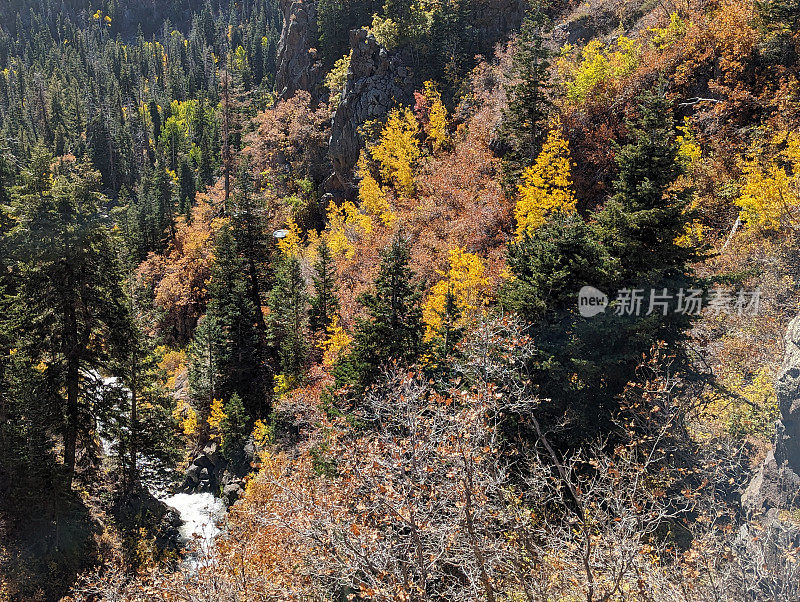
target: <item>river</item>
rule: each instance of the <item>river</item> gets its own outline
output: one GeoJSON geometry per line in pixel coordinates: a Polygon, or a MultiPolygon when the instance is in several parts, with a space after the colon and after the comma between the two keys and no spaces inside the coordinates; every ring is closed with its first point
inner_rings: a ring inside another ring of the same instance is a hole
{"type": "MultiPolygon", "coordinates": [[[[215,497],[210,493],[183,493],[171,494],[163,481],[158,478],[157,471],[147,469],[150,467],[146,454],[142,454],[140,461],[142,482],[153,496],[177,511],[183,523],[179,530],[182,541],[188,548],[186,563],[197,566],[198,561],[208,554],[216,537],[220,532],[219,526],[225,517],[226,509],[221,499],[215,497]]],[[[89,375],[101,382],[104,388],[113,388],[125,390],[114,377],[103,377],[94,371],[89,375]]],[[[98,424],[100,444],[104,456],[109,456],[112,449],[112,442],[103,437],[103,424],[98,424]]]]}

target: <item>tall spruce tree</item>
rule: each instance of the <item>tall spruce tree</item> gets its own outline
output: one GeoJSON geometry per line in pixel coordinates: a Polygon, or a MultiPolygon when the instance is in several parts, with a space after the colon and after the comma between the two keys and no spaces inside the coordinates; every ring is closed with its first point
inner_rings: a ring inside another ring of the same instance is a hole
{"type": "Polygon", "coordinates": [[[507,191],[514,192],[519,183],[522,171],[531,164],[540,152],[547,133],[548,120],[551,112],[551,102],[549,98],[549,53],[544,46],[541,31],[546,17],[534,7],[524,20],[516,41],[510,77],[513,84],[507,87],[508,107],[504,110],[500,133],[504,148],[503,159],[503,184],[507,191]]]}
{"type": "Polygon", "coordinates": [[[678,277],[685,273],[687,264],[697,256],[694,248],[681,245],[677,240],[685,233],[690,214],[691,191],[675,191],[671,189],[683,169],[678,157],[678,147],[671,103],[657,90],[642,93],[639,100],[640,118],[635,122],[627,122],[633,140],[618,150],[616,157],[619,174],[614,183],[614,195],[596,215],[595,231],[598,237],[618,263],[618,284],[657,279],[671,275],[678,277]]]}
{"type": "Polygon", "coordinates": [[[385,368],[396,362],[401,365],[411,365],[418,359],[423,349],[423,325],[421,305],[421,292],[414,278],[414,274],[410,266],[410,248],[402,233],[398,233],[389,247],[383,251],[380,269],[372,292],[361,295],[359,301],[366,311],[366,316],[357,322],[352,351],[337,364],[335,371],[338,383],[342,385],[352,384],[358,392],[376,382],[385,368]]]}
{"type": "Polygon", "coordinates": [[[86,420],[93,417],[92,401],[86,393],[86,374],[105,367],[122,352],[130,337],[130,322],[121,285],[121,272],[111,235],[111,227],[101,209],[106,199],[99,193],[100,175],[85,163],[62,163],[52,178],[49,155],[39,151],[32,161],[23,186],[15,192],[14,209],[18,222],[13,233],[14,254],[20,279],[18,295],[20,346],[58,391],[47,396],[59,404],[63,417],[61,428],[64,445],[64,466],[69,486],[74,473],[78,437],[93,426],[86,420]]]}
{"type": "Polygon", "coordinates": [[[166,378],[158,364],[159,356],[155,351],[152,341],[145,336],[140,324],[134,323],[124,357],[111,368],[118,378],[112,386],[102,380],[99,393],[102,403],[98,404],[98,415],[103,426],[104,437],[111,440],[111,449],[118,463],[124,487],[129,490],[138,485],[144,466],[150,472],[168,473],[178,459],[177,425],[173,413],[173,399],[164,385],[166,378]]]}
{"type": "Polygon", "coordinates": [[[266,206],[255,197],[253,180],[250,170],[249,160],[245,157],[240,163],[236,180],[236,186],[232,199],[232,212],[231,221],[237,246],[244,263],[245,273],[249,283],[249,295],[254,307],[260,309],[256,314],[257,325],[262,335],[266,335],[266,326],[261,309],[264,301],[262,297],[266,290],[272,256],[269,243],[266,206]]]}
{"type": "Polygon", "coordinates": [[[268,413],[267,394],[266,356],[262,334],[259,328],[261,308],[255,306],[252,300],[245,262],[241,257],[231,228],[228,224],[222,228],[217,236],[215,251],[215,263],[209,288],[210,299],[208,313],[214,320],[219,330],[219,337],[216,341],[218,373],[217,391],[225,399],[236,393],[241,397],[249,413],[256,417],[264,417],[268,413]]]}
{"type": "Polygon", "coordinates": [[[756,2],[756,7],[761,18],[766,28],[777,33],[783,34],[796,35],[800,28],[800,0],[761,0],[756,2]]]}
{"type": "Polygon", "coordinates": [[[641,96],[639,121],[629,124],[633,140],[618,150],[619,175],[615,183],[615,194],[586,226],[578,216],[554,216],[510,246],[508,262],[513,277],[500,295],[504,303],[526,319],[539,352],[529,369],[541,395],[552,400],[543,410],[555,421],[570,415],[573,427],[562,432],[562,445],[579,445],[588,436],[613,432],[613,419],[619,408],[618,397],[633,377],[637,365],[655,342],[664,341],[681,358],[681,344],[693,316],[675,311],[678,292],[697,285],[688,266],[698,252],[675,242],[690,220],[689,193],[672,190],[681,169],[671,108],[662,95],[650,92],[641,96]],[[578,291],[587,284],[608,293],[612,304],[602,313],[587,319],[578,314],[578,291]],[[620,289],[639,290],[643,300],[639,312],[623,310],[615,298],[620,289]],[[651,290],[661,295],[665,288],[672,296],[666,312],[660,305],[648,312],[651,290]]]}
{"type": "Polygon", "coordinates": [[[272,345],[277,348],[280,368],[284,375],[294,380],[301,379],[308,357],[307,327],[308,323],[308,297],[300,263],[297,257],[287,255],[282,261],[277,271],[275,284],[269,296],[270,318],[269,329],[272,345]]]}
{"type": "Polygon", "coordinates": [[[311,300],[310,319],[310,325],[312,332],[324,335],[332,320],[339,310],[338,287],[336,281],[336,267],[328,244],[324,239],[319,245],[319,258],[314,267],[315,273],[313,277],[313,282],[315,293],[311,300]]]}
{"type": "Polygon", "coordinates": [[[215,315],[208,313],[199,320],[188,353],[189,364],[188,373],[189,393],[198,407],[200,416],[204,418],[208,416],[212,402],[219,394],[219,362],[220,342],[222,334],[215,315]]]}
{"type": "Polygon", "coordinates": [[[250,421],[241,398],[238,394],[233,394],[224,405],[224,417],[220,425],[220,429],[222,436],[222,453],[231,464],[235,471],[241,471],[246,469],[244,447],[249,433],[250,421]]]}

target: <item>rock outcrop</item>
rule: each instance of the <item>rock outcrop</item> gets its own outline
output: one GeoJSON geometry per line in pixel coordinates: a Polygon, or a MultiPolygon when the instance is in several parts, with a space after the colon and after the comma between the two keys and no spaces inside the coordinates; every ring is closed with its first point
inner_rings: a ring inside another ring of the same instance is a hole
{"type": "Polygon", "coordinates": [[[360,129],[367,121],[383,119],[391,109],[397,106],[411,104],[413,97],[414,81],[406,51],[388,51],[378,43],[373,35],[364,29],[357,29],[350,32],[350,40],[352,52],[350,66],[339,106],[333,120],[330,144],[330,155],[334,171],[334,188],[346,189],[350,181],[352,169],[356,165],[363,143],[360,129]]]}
{"type": "Polygon", "coordinates": [[[566,44],[581,44],[595,39],[609,42],[615,39],[622,33],[626,35],[632,35],[649,26],[654,26],[650,13],[652,6],[638,1],[626,0],[591,0],[582,3],[561,23],[554,27],[552,36],[558,48],[566,44]]]}
{"type": "Polygon", "coordinates": [[[282,100],[290,98],[300,89],[310,92],[313,100],[318,100],[322,89],[322,65],[318,58],[316,49],[318,38],[316,0],[281,0],[284,22],[277,50],[277,68],[275,86],[277,97],[282,100]]]}
{"type": "Polygon", "coordinates": [[[775,387],[780,413],[777,428],[775,446],[758,470],[742,496],[742,504],[751,514],[758,515],[774,514],[781,509],[788,509],[800,505],[800,315],[789,324],[785,337],[785,353],[782,368],[775,381],[775,387]]]}
{"type": "Polygon", "coordinates": [[[181,549],[179,528],[183,523],[179,514],[176,510],[155,497],[148,489],[140,484],[136,484],[132,489],[118,496],[112,503],[111,512],[115,518],[117,525],[124,531],[138,531],[143,527],[147,529],[153,537],[155,548],[161,552],[175,552],[181,549]]]}
{"type": "MultiPolygon", "coordinates": [[[[185,492],[210,492],[221,496],[227,505],[231,505],[242,495],[244,487],[243,470],[236,470],[223,456],[217,442],[209,442],[197,453],[185,472],[184,481],[181,490],[185,492]]],[[[245,446],[243,464],[248,466],[255,456],[255,449],[253,444],[250,440],[245,446]]]]}

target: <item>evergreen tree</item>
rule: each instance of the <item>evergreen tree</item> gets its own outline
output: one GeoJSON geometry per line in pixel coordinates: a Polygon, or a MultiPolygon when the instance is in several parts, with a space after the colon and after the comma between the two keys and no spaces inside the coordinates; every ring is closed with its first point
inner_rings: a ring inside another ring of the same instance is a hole
{"type": "Polygon", "coordinates": [[[690,215],[688,211],[691,199],[691,191],[676,192],[669,189],[682,172],[671,105],[661,93],[645,92],[640,97],[640,119],[635,123],[628,123],[633,140],[618,150],[616,157],[619,173],[614,185],[615,194],[596,215],[596,234],[619,264],[618,283],[630,283],[647,279],[651,280],[670,275],[677,276],[685,273],[687,263],[696,258],[696,250],[679,244],[678,239],[685,232],[690,215]]]}
{"type": "Polygon", "coordinates": [[[213,400],[218,397],[220,375],[219,363],[220,341],[222,337],[221,330],[214,315],[208,313],[199,320],[192,342],[188,349],[189,365],[188,374],[189,390],[192,397],[198,405],[200,415],[203,419],[208,416],[213,400]]]}
{"type": "Polygon", "coordinates": [[[177,424],[172,412],[173,400],[163,383],[167,380],[158,365],[159,358],[151,342],[143,332],[137,316],[134,321],[124,356],[111,368],[119,377],[116,386],[109,386],[101,381],[103,402],[99,412],[100,421],[103,425],[104,435],[112,440],[112,449],[116,456],[125,486],[131,489],[139,480],[143,465],[139,460],[144,457],[149,471],[168,471],[178,459],[176,434],[177,424]]]}
{"type": "Polygon", "coordinates": [[[551,110],[551,102],[548,95],[549,83],[549,53],[543,45],[541,30],[545,17],[535,8],[524,20],[516,42],[510,78],[515,83],[507,88],[508,107],[504,110],[500,133],[504,147],[503,160],[503,182],[506,190],[515,191],[523,169],[530,166],[541,150],[547,131],[548,120],[551,110]]]}
{"type": "Polygon", "coordinates": [[[296,380],[302,377],[303,370],[307,362],[308,344],[306,333],[308,320],[308,296],[299,260],[292,255],[283,258],[277,272],[275,285],[270,294],[269,306],[271,311],[269,329],[273,346],[277,347],[280,367],[283,374],[292,379],[296,380]]]}
{"type": "Polygon", "coordinates": [[[328,243],[323,239],[319,247],[319,258],[314,268],[313,282],[315,293],[311,300],[310,325],[312,332],[325,334],[334,316],[339,312],[338,288],[336,281],[336,268],[328,243]]]}
{"type": "Polygon", "coordinates": [[[266,416],[267,385],[265,367],[265,351],[261,332],[258,327],[261,309],[253,304],[250,294],[245,263],[242,259],[230,226],[221,228],[216,240],[215,263],[209,288],[210,299],[208,312],[218,327],[220,335],[215,344],[219,377],[216,389],[223,398],[238,394],[251,414],[258,417],[266,416]]]}
{"type": "Polygon", "coordinates": [[[514,311],[531,324],[537,323],[548,314],[554,316],[566,309],[577,309],[577,292],[586,284],[601,287],[608,282],[611,263],[606,251],[595,238],[590,229],[577,214],[556,213],[547,218],[539,228],[530,232],[524,231],[522,237],[509,244],[507,259],[509,270],[514,277],[502,288],[500,298],[504,306],[514,311]]]}
{"type": "Polygon", "coordinates": [[[179,202],[178,211],[189,219],[194,201],[196,192],[196,186],[193,172],[186,160],[182,159],[179,166],[179,202]]]}
{"type": "Polygon", "coordinates": [[[660,95],[646,92],[642,98],[640,121],[630,126],[634,139],[618,151],[619,176],[615,184],[615,193],[588,227],[576,214],[551,215],[541,227],[526,233],[509,247],[509,267],[513,277],[500,295],[503,302],[527,320],[539,354],[528,369],[541,395],[553,401],[545,407],[553,421],[561,421],[566,413],[574,422],[562,435],[562,445],[578,445],[590,434],[608,434],[613,431],[613,417],[619,410],[618,397],[633,377],[638,362],[656,341],[665,341],[680,359],[680,344],[693,317],[676,311],[677,292],[696,286],[687,263],[697,256],[694,250],[677,245],[676,239],[684,232],[689,219],[687,195],[675,192],[670,188],[681,171],[670,107],[660,95]],[[577,303],[579,290],[588,284],[608,293],[612,304],[602,313],[588,319],[579,315],[577,303]],[[642,291],[641,311],[620,311],[615,292],[623,288],[642,291]],[[647,311],[651,289],[660,294],[666,289],[673,295],[666,310],[647,311]]]}
{"type": "Polygon", "coordinates": [[[152,169],[143,181],[139,197],[139,212],[140,230],[144,235],[146,243],[146,251],[161,253],[166,249],[168,241],[174,238],[174,232],[175,203],[172,180],[162,163],[158,162],[152,169]]]}
{"type": "Polygon", "coordinates": [[[463,337],[465,331],[464,327],[459,325],[462,313],[458,305],[457,298],[453,286],[449,285],[445,294],[443,310],[441,312],[441,321],[432,340],[433,340],[432,350],[435,357],[442,362],[447,362],[453,359],[457,345],[463,337]]]}
{"type": "Polygon", "coordinates": [[[780,33],[785,33],[790,35],[795,34],[800,30],[800,0],[762,0],[756,2],[756,7],[767,29],[780,33]]]}
{"type": "Polygon", "coordinates": [[[245,271],[249,284],[249,294],[254,307],[260,309],[256,313],[257,326],[262,334],[266,334],[266,325],[260,308],[263,306],[262,294],[265,290],[268,277],[268,267],[271,262],[271,252],[268,242],[269,238],[266,209],[255,197],[249,161],[245,157],[239,166],[236,182],[236,189],[232,199],[232,214],[231,221],[237,246],[245,265],[245,271]]]}
{"type": "Polygon", "coordinates": [[[245,468],[244,463],[244,448],[249,432],[249,425],[250,421],[241,398],[238,394],[233,394],[224,405],[225,416],[220,425],[222,437],[222,452],[224,456],[233,466],[235,470],[240,471],[245,468]]]}
{"type": "Polygon", "coordinates": [[[51,384],[58,387],[59,394],[48,396],[60,403],[63,417],[64,464],[69,485],[74,473],[77,441],[80,433],[89,428],[84,418],[92,416],[91,402],[82,391],[87,372],[105,366],[124,349],[130,337],[129,318],[120,284],[121,276],[108,222],[101,211],[105,199],[98,191],[101,177],[85,163],[61,165],[55,178],[51,178],[50,155],[40,152],[33,159],[24,185],[15,192],[14,207],[18,222],[12,235],[20,278],[19,300],[21,344],[30,360],[48,374],[51,384]]]}
{"type": "Polygon", "coordinates": [[[151,99],[149,106],[149,111],[153,128],[153,140],[156,141],[160,140],[161,136],[161,130],[162,126],[161,113],[157,103],[156,103],[155,99],[151,99]]]}
{"type": "Polygon", "coordinates": [[[382,252],[382,260],[378,276],[374,284],[374,291],[360,296],[359,301],[366,309],[366,317],[358,320],[355,333],[353,350],[336,365],[335,372],[339,385],[353,384],[358,392],[379,380],[381,370],[396,362],[402,365],[411,365],[417,360],[423,349],[423,323],[420,303],[421,295],[418,285],[414,281],[414,274],[410,267],[410,249],[408,243],[399,232],[389,247],[382,252]]]}

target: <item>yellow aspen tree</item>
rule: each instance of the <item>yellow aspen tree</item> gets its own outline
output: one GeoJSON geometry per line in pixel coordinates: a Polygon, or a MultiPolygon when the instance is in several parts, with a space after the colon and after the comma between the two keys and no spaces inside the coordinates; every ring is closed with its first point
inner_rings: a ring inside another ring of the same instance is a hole
{"type": "Polygon", "coordinates": [[[378,218],[386,227],[392,227],[396,217],[387,199],[385,192],[370,171],[366,153],[362,152],[358,162],[358,167],[357,172],[360,179],[359,188],[359,201],[362,209],[366,214],[378,218]]]}
{"type": "Polygon", "coordinates": [[[744,183],[736,203],[741,209],[741,218],[748,225],[776,231],[786,224],[796,226],[800,207],[800,136],[783,132],[776,135],[772,141],[773,146],[781,145],[786,147],[777,156],[777,160],[771,160],[765,163],[761,158],[761,150],[756,148],[751,151],[753,156],[743,164],[744,183]]]}
{"type": "Polygon", "coordinates": [[[419,142],[416,137],[418,130],[418,124],[411,109],[407,108],[401,110],[395,109],[390,112],[388,120],[382,131],[380,142],[371,148],[371,155],[379,163],[382,178],[387,182],[391,182],[400,193],[407,195],[413,194],[415,188],[413,170],[414,163],[420,156],[419,142]]]}
{"type": "Polygon", "coordinates": [[[214,399],[212,402],[209,415],[207,421],[210,431],[211,438],[218,440],[222,443],[222,435],[220,427],[226,416],[224,411],[222,399],[214,399]]]}
{"type": "Polygon", "coordinates": [[[334,256],[344,256],[349,259],[353,257],[354,253],[351,238],[364,234],[368,234],[372,231],[373,225],[370,217],[359,210],[353,202],[347,200],[340,208],[332,200],[327,207],[327,218],[328,226],[325,232],[325,237],[334,256]]]}
{"type": "Polygon", "coordinates": [[[523,172],[523,182],[519,187],[520,197],[515,208],[516,228],[517,237],[521,239],[526,232],[531,233],[540,227],[548,216],[555,213],[569,214],[575,212],[576,200],[572,189],[571,162],[568,142],[562,135],[560,122],[554,122],[541,151],[534,164],[523,172]]]}
{"type": "Polygon", "coordinates": [[[197,432],[198,424],[196,411],[184,400],[178,400],[175,410],[173,412],[173,418],[179,422],[180,429],[185,436],[194,436],[197,432]]]}
{"type": "Polygon", "coordinates": [[[342,352],[348,349],[352,343],[352,339],[340,324],[338,315],[334,315],[332,320],[327,329],[327,338],[319,344],[323,351],[323,365],[327,367],[333,366],[342,352]]]}
{"type": "Polygon", "coordinates": [[[283,254],[287,257],[299,257],[302,251],[301,242],[301,234],[299,226],[293,218],[290,218],[287,230],[288,231],[286,236],[278,241],[278,245],[283,254]]]}
{"type": "Polygon", "coordinates": [[[474,319],[487,300],[486,291],[489,285],[489,280],[485,275],[485,265],[479,257],[460,248],[454,248],[449,251],[449,269],[445,272],[439,272],[444,278],[433,286],[423,306],[423,319],[426,328],[425,339],[429,342],[441,330],[445,316],[448,292],[452,292],[459,315],[458,326],[464,326],[474,319]]]}
{"type": "Polygon", "coordinates": [[[437,151],[446,146],[449,140],[447,128],[447,111],[442,100],[441,96],[433,81],[427,81],[424,85],[424,95],[427,101],[428,107],[428,122],[425,128],[426,133],[432,142],[434,151],[437,151]]]}

